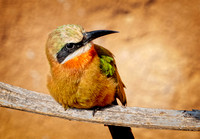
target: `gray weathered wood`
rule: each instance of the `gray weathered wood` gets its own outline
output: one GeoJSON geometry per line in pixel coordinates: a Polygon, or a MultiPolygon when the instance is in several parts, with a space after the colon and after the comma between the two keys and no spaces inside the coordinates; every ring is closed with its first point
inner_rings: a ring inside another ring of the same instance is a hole
{"type": "Polygon", "coordinates": [[[94,117],[92,110],[68,109],[65,111],[50,95],[38,93],[33,91],[31,91],[18,87],[7,84],[0,82],[0,106],[3,107],[15,109],[34,113],[56,117],[72,120],[82,121],[112,125],[122,126],[137,127],[156,129],[184,130],[193,131],[200,131],[200,111],[198,110],[187,111],[181,110],[175,110],[155,109],[147,108],[131,107],[115,106],[103,109],[96,112],[94,117]]]}

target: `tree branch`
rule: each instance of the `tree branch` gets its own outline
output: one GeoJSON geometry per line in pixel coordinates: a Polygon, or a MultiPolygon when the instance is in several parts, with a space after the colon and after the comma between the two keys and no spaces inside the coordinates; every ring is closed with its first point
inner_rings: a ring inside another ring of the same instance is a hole
{"type": "Polygon", "coordinates": [[[147,108],[131,107],[115,106],[99,110],[95,114],[93,117],[93,110],[70,109],[64,110],[50,95],[38,93],[33,91],[31,91],[0,82],[0,106],[3,107],[10,108],[33,113],[55,117],[64,118],[64,119],[89,122],[110,125],[122,126],[133,127],[138,127],[156,129],[162,129],[179,130],[196,131],[200,131],[200,111],[198,110],[187,111],[183,110],[175,110],[155,109],[147,108]]]}

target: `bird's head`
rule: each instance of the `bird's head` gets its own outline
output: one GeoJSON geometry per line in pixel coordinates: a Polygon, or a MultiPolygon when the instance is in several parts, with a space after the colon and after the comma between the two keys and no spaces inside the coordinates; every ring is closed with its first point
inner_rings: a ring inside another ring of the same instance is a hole
{"type": "Polygon", "coordinates": [[[73,58],[82,54],[86,52],[91,48],[92,44],[92,42],[91,41],[99,37],[113,33],[117,33],[117,31],[107,30],[98,30],[89,32],[85,32],[85,30],[81,27],[82,26],[69,24],[70,25],[65,25],[61,26],[54,30],[49,34],[49,39],[48,37],[46,48],[47,56],[49,60],[52,59],[62,64],[73,58]]]}

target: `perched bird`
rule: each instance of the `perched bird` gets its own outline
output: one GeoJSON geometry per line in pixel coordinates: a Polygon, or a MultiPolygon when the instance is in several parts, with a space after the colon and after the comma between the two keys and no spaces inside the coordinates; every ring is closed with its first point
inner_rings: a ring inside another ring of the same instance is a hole
{"type": "MultiPolygon", "coordinates": [[[[56,101],[62,105],[65,109],[69,108],[92,109],[90,108],[103,107],[108,106],[113,104],[117,104],[116,97],[120,100],[123,105],[126,105],[126,98],[124,90],[125,85],[123,83],[119,75],[113,55],[110,51],[103,47],[92,43],[92,40],[102,36],[114,33],[117,33],[117,31],[105,30],[99,30],[88,32],[85,31],[81,26],[77,25],[70,24],[68,25],[63,25],[52,31],[49,35],[46,46],[46,52],[50,67],[51,74],[48,78],[48,83],[47,85],[50,93],[56,101]]],[[[130,127],[113,126],[109,126],[109,128],[113,138],[134,138],[131,131],[130,127]]]]}

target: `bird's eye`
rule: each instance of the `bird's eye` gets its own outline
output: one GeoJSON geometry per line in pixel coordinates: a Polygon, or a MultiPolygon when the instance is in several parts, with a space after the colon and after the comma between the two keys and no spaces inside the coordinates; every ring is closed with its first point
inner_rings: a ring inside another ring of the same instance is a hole
{"type": "Polygon", "coordinates": [[[73,49],[75,45],[73,43],[69,43],[64,46],[69,49],[73,49]]]}

